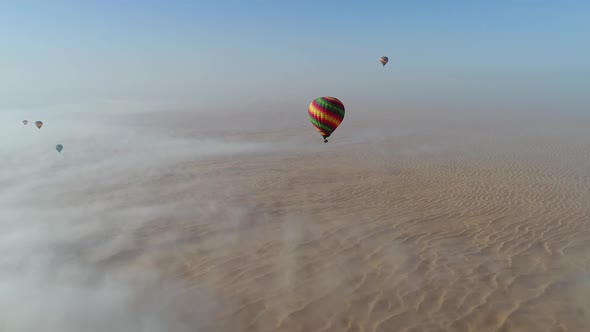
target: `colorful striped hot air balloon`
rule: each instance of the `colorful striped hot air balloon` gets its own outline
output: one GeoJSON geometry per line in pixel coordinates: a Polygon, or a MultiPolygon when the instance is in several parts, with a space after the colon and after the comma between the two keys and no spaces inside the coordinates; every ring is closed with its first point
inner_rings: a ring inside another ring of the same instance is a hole
{"type": "Polygon", "coordinates": [[[309,105],[308,112],[309,118],[312,124],[324,138],[324,142],[327,143],[327,139],[342,122],[345,114],[345,109],[343,104],[339,99],[332,97],[318,97],[309,105]]]}
{"type": "Polygon", "coordinates": [[[380,59],[381,64],[382,62],[383,67],[387,64],[389,60],[387,56],[382,56],[380,59]]]}

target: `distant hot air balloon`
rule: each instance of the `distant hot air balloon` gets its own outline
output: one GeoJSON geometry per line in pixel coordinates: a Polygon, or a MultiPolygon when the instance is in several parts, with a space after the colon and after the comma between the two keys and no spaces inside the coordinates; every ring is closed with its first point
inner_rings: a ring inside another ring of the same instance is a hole
{"type": "Polygon", "coordinates": [[[43,122],[41,121],[36,121],[35,124],[38,129],[41,129],[42,125],[43,127],[43,122]]]}
{"type": "Polygon", "coordinates": [[[345,109],[343,104],[339,99],[332,97],[318,97],[309,105],[308,112],[309,118],[312,124],[324,138],[324,142],[327,143],[327,139],[342,122],[345,114],[345,109]]]}
{"type": "Polygon", "coordinates": [[[383,67],[387,64],[389,60],[387,56],[382,56],[380,59],[381,64],[382,62],[383,67]]]}
{"type": "Polygon", "coordinates": [[[56,149],[60,154],[63,148],[63,145],[62,144],[58,144],[57,146],[56,144],[56,149]]]}
{"type": "Polygon", "coordinates": [[[21,122],[25,125],[29,124],[28,123],[28,120],[24,120],[21,122]]]}

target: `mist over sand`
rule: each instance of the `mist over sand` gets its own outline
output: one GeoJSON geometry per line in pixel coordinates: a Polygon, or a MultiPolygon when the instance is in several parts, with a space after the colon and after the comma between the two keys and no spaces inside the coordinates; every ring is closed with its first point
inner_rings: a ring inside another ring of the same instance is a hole
{"type": "Polygon", "coordinates": [[[0,224],[0,331],[525,331],[586,331],[590,325],[589,247],[590,243],[590,120],[585,116],[563,113],[453,111],[392,109],[383,105],[362,109],[352,100],[343,123],[326,145],[307,121],[305,107],[294,102],[288,107],[302,111],[278,113],[272,103],[260,109],[242,109],[217,113],[175,109],[133,113],[95,110],[82,112],[51,110],[39,115],[39,109],[1,113],[0,224]],[[46,122],[40,131],[32,123],[39,118],[46,122]],[[65,146],[61,155],[53,148],[59,142],[65,146]],[[19,121],[29,118],[28,127],[19,121]]]}

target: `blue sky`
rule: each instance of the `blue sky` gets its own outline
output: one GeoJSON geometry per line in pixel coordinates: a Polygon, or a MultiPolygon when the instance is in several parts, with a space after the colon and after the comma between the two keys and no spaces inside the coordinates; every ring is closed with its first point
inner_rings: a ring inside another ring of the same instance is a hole
{"type": "Polygon", "coordinates": [[[532,107],[565,102],[573,108],[588,107],[586,92],[590,90],[590,4],[586,1],[555,0],[489,1],[281,1],[52,1],[2,0],[0,4],[0,102],[5,105],[25,103],[66,102],[94,99],[218,101],[294,98],[310,98],[321,95],[402,100],[407,103],[437,104],[442,101],[455,105],[503,101],[532,107]],[[390,63],[383,69],[378,61],[381,55],[390,56],[390,63]]]}

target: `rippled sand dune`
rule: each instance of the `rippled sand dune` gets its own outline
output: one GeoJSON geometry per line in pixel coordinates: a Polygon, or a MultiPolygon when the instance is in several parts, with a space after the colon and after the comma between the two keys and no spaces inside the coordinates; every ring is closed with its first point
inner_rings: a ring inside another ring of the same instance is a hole
{"type": "MultiPolygon", "coordinates": [[[[147,173],[131,173],[120,185],[98,184],[90,191],[63,194],[63,206],[75,206],[107,196],[119,197],[109,211],[135,206],[160,207],[159,213],[136,213],[120,219],[117,232],[130,233],[119,249],[98,253],[79,240],[76,258],[104,271],[150,271],[181,287],[164,305],[177,325],[175,330],[228,331],[590,331],[590,139],[589,120],[581,116],[520,113],[406,113],[357,122],[351,114],[326,145],[307,124],[288,118],[285,126],[261,134],[260,128],[243,126],[229,133],[212,129],[206,135],[220,138],[241,135],[243,141],[258,142],[271,140],[278,148],[259,153],[182,160],[147,173]],[[142,220],[138,227],[126,226],[124,221],[142,220]]],[[[189,138],[198,130],[177,120],[176,132],[189,138]]],[[[165,129],[168,124],[156,115],[141,126],[165,129]]],[[[98,241],[112,242],[115,234],[105,232],[98,241]]]]}

